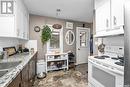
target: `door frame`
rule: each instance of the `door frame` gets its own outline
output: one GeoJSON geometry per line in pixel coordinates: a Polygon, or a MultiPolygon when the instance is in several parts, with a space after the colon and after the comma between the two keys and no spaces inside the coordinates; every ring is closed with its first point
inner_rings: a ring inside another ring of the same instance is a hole
{"type": "MultiPolygon", "coordinates": [[[[89,33],[88,37],[89,37],[89,41],[90,41],[90,28],[84,28],[84,27],[76,27],[76,65],[79,65],[77,62],[78,61],[77,58],[78,58],[78,46],[77,46],[77,41],[80,41],[78,40],[78,31],[80,28],[81,30],[88,30],[88,33],[89,33]]],[[[88,44],[88,47],[91,46],[88,44]]],[[[89,52],[90,52],[90,49],[89,49],[89,52]]],[[[89,54],[90,55],[90,53],[89,54]]],[[[88,42],[89,43],[89,42],[88,42]]]]}

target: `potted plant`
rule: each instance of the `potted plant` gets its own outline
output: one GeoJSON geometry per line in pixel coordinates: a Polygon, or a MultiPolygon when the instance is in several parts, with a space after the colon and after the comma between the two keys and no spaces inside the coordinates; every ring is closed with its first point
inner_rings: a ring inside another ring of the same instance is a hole
{"type": "Polygon", "coordinates": [[[49,39],[51,39],[52,32],[48,25],[47,25],[43,26],[41,37],[41,40],[44,45],[49,39]]]}

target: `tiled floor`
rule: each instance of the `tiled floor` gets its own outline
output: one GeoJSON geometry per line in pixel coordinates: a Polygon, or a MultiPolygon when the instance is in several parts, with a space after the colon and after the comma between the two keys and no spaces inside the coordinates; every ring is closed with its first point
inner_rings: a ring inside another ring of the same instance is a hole
{"type": "Polygon", "coordinates": [[[83,64],[78,66],[77,65],[76,70],[62,71],[64,70],[58,71],[49,72],[46,78],[44,79],[37,79],[34,84],[34,87],[87,87],[87,64],[83,64]]]}

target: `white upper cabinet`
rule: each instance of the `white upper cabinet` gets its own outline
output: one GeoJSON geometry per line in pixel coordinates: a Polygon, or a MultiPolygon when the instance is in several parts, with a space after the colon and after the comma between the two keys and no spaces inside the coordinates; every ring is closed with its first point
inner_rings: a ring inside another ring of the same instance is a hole
{"type": "Polygon", "coordinates": [[[15,27],[14,24],[15,26],[15,21],[14,16],[7,16],[9,17],[5,16],[0,16],[0,37],[14,37],[15,33],[15,27]]]}
{"type": "Polygon", "coordinates": [[[101,5],[100,3],[100,5],[96,10],[96,32],[99,33],[107,30],[110,29],[110,1],[108,0],[104,0],[104,3],[103,1],[101,5]]]}
{"type": "Polygon", "coordinates": [[[22,39],[28,40],[29,29],[28,25],[29,27],[29,14],[23,2],[23,0],[17,0],[13,2],[14,4],[14,13],[12,14],[0,14],[0,32],[1,30],[0,35],[0,37],[12,37],[22,39]]]}
{"type": "Polygon", "coordinates": [[[123,0],[95,0],[95,15],[96,19],[95,17],[96,25],[96,35],[95,35],[96,37],[105,36],[113,35],[122,34],[124,33],[123,27],[124,23],[124,13],[123,0]]]}
{"type": "Polygon", "coordinates": [[[17,11],[16,15],[17,25],[16,23],[17,27],[17,37],[24,39],[28,39],[29,27],[28,28],[29,24],[29,14],[26,7],[25,7],[24,3],[20,0],[18,0],[16,6],[17,4],[17,11]]]}
{"type": "Polygon", "coordinates": [[[111,0],[111,11],[112,23],[111,21],[112,25],[112,29],[115,29],[120,27],[124,25],[124,0],[111,0]]]}

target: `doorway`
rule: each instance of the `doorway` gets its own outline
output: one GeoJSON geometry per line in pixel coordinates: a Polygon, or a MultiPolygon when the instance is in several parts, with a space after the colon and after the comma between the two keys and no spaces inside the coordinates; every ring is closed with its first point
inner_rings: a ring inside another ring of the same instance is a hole
{"type": "Polygon", "coordinates": [[[90,54],[90,48],[89,50],[90,46],[89,48],[90,34],[90,29],[89,28],[77,27],[76,30],[76,65],[86,63],[88,63],[88,57],[90,54]]]}

